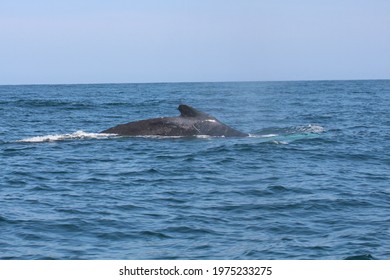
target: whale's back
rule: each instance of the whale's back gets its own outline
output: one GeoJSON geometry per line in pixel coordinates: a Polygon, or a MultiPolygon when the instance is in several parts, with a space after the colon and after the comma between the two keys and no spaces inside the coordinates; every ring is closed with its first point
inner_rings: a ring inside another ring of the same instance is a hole
{"type": "Polygon", "coordinates": [[[177,117],[166,117],[143,120],[121,124],[103,131],[101,133],[107,133],[130,136],[192,136],[203,135],[214,136],[237,137],[244,137],[248,135],[232,128],[222,123],[212,116],[197,110],[187,105],[180,105],[178,109],[181,113],[181,115],[177,117]]]}

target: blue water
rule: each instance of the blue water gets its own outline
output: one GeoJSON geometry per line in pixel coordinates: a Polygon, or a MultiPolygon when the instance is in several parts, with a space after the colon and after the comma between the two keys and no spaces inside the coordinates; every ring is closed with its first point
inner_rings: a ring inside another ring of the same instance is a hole
{"type": "Polygon", "coordinates": [[[335,259],[358,258],[390,259],[390,80],[376,81],[332,81],[284,82],[130,84],[0,86],[0,259],[335,259]],[[153,117],[178,115],[177,107],[181,102],[213,115],[230,126],[251,134],[249,138],[166,138],[122,137],[98,134],[103,130],[120,123],[153,117]]]}

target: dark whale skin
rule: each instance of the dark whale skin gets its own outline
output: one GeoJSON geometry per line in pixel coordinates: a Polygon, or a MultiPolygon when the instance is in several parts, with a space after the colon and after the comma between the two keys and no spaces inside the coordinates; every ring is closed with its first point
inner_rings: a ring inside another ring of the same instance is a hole
{"type": "Polygon", "coordinates": [[[187,137],[203,135],[205,136],[224,137],[246,137],[248,134],[236,130],[222,123],[212,116],[197,110],[187,105],[181,105],[177,108],[181,113],[181,115],[177,117],[165,117],[136,121],[118,125],[103,131],[100,133],[114,134],[126,136],[178,136],[187,137]]]}

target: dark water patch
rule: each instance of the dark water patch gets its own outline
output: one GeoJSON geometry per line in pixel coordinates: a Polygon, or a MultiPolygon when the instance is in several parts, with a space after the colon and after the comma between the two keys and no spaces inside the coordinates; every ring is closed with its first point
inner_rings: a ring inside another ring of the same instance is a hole
{"type": "Polygon", "coordinates": [[[268,189],[246,189],[242,190],[238,190],[237,192],[239,195],[243,195],[257,197],[263,197],[268,195],[272,195],[273,193],[273,191],[268,189]]]}
{"type": "Polygon", "coordinates": [[[375,160],[379,160],[378,155],[375,155],[367,153],[358,153],[351,151],[352,152],[344,153],[346,152],[340,153],[338,153],[334,155],[336,158],[342,159],[346,159],[354,161],[358,161],[375,160]]]}
{"type": "Polygon", "coordinates": [[[130,204],[126,204],[122,205],[117,205],[114,207],[124,211],[131,211],[138,210],[136,211],[141,210],[139,211],[143,210],[146,210],[146,208],[142,206],[130,204]]]}
{"type": "Polygon", "coordinates": [[[22,237],[24,240],[35,241],[41,241],[45,240],[45,236],[34,233],[25,233],[27,234],[23,234],[22,237]]]}
{"type": "Polygon", "coordinates": [[[235,258],[238,259],[269,259],[271,258],[267,257],[268,253],[267,249],[272,249],[270,248],[264,248],[264,250],[255,250],[257,249],[248,250],[243,252],[241,257],[235,258]]]}
{"type": "Polygon", "coordinates": [[[327,211],[332,211],[335,206],[333,206],[331,202],[327,200],[318,199],[316,200],[309,200],[305,201],[304,209],[307,211],[314,211],[318,212],[327,211]]]}
{"type": "Polygon", "coordinates": [[[52,191],[55,190],[51,187],[47,185],[42,184],[38,186],[33,186],[30,190],[30,191],[34,192],[38,192],[45,191],[43,192],[52,191]]]}
{"type": "Polygon", "coordinates": [[[35,147],[31,145],[27,145],[20,143],[15,143],[9,142],[11,143],[5,143],[9,145],[7,145],[3,146],[2,153],[4,157],[21,156],[28,154],[23,152],[25,152],[35,150],[35,147]]]}
{"type": "Polygon", "coordinates": [[[64,222],[56,223],[49,226],[54,230],[58,230],[59,232],[68,233],[77,233],[82,231],[83,229],[83,223],[79,220],[77,219],[70,223],[62,223],[64,222]]]}
{"type": "Polygon", "coordinates": [[[8,101],[7,101],[4,105],[29,109],[52,108],[61,108],[69,110],[81,110],[93,108],[96,107],[91,103],[87,102],[83,101],[84,102],[79,102],[60,100],[35,99],[18,99],[20,100],[8,101]]]}
{"type": "Polygon", "coordinates": [[[117,241],[120,240],[126,240],[141,239],[144,237],[143,236],[137,233],[132,232],[113,231],[111,232],[96,233],[96,237],[103,240],[117,241]]]}
{"type": "Polygon", "coordinates": [[[68,208],[64,208],[64,206],[58,206],[53,209],[57,212],[62,213],[63,213],[67,215],[77,216],[81,216],[87,214],[91,214],[93,213],[90,209],[90,213],[88,210],[88,212],[84,210],[68,208]]]}
{"type": "Polygon", "coordinates": [[[176,226],[178,227],[172,226],[174,227],[169,227],[163,230],[163,232],[170,234],[173,236],[181,235],[185,235],[186,237],[187,238],[191,238],[189,239],[195,238],[199,235],[215,235],[217,234],[214,230],[202,228],[198,228],[189,226],[176,226]]]}
{"type": "Polygon", "coordinates": [[[279,185],[271,185],[273,186],[268,186],[267,189],[272,192],[275,193],[282,193],[291,191],[291,190],[283,186],[279,185]]]}
{"type": "Polygon", "coordinates": [[[174,238],[171,236],[160,232],[150,231],[142,231],[139,233],[142,237],[143,236],[146,238],[151,237],[149,238],[165,239],[170,238],[174,238]]]}
{"type": "Polygon", "coordinates": [[[369,208],[373,206],[369,201],[365,199],[353,198],[350,198],[346,199],[336,199],[335,201],[331,201],[328,203],[332,203],[333,206],[340,209],[345,208],[343,209],[352,208],[369,208]]]}
{"type": "Polygon", "coordinates": [[[0,215],[0,224],[5,224],[11,222],[11,221],[4,217],[5,216],[0,215]]]}
{"type": "Polygon", "coordinates": [[[377,259],[375,258],[370,254],[364,254],[360,255],[357,255],[349,256],[343,259],[346,260],[373,260],[377,259]]]}
{"type": "Polygon", "coordinates": [[[237,214],[244,214],[249,212],[260,211],[258,212],[277,211],[281,211],[285,209],[290,210],[296,209],[297,208],[301,208],[301,204],[299,203],[282,203],[274,202],[276,203],[268,202],[270,203],[258,204],[234,204],[219,206],[214,206],[209,209],[213,210],[229,213],[229,212],[237,214]]]}

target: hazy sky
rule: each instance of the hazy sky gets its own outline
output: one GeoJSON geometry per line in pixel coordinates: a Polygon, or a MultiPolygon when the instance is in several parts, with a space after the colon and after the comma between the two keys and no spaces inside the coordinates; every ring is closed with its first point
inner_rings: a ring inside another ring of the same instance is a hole
{"type": "Polygon", "coordinates": [[[344,79],[390,79],[390,0],[177,0],[112,0],[108,1],[90,0],[0,0],[0,84],[75,83],[158,82],[206,81],[238,81],[344,79]]]}

